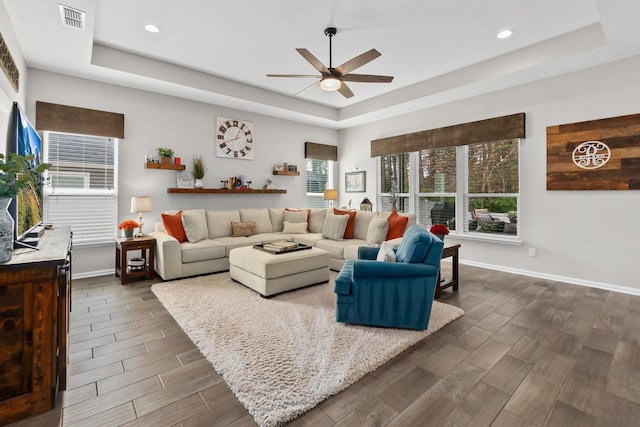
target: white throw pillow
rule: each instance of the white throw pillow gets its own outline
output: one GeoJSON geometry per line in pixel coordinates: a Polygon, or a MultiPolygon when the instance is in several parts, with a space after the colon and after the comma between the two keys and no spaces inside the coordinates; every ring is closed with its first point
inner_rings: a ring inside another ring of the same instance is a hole
{"type": "Polygon", "coordinates": [[[361,211],[357,211],[356,213],[354,229],[354,239],[366,240],[368,233],[368,228],[372,220],[377,218],[377,212],[361,211]]]}
{"type": "Polygon", "coordinates": [[[388,222],[386,218],[375,218],[370,221],[367,232],[366,240],[368,245],[379,245],[385,241],[388,231],[388,222]]]}
{"type": "Polygon", "coordinates": [[[196,210],[185,210],[182,214],[182,221],[186,237],[189,242],[194,243],[208,238],[208,234],[207,221],[204,209],[198,209],[196,210]]]}
{"type": "Polygon", "coordinates": [[[307,233],[307,222],[294,222],[284,221],[283,232],[283,233],[296,234],[302,234],[307,233]]]}
{"type": "Polygon", "coordinates": [[[284,222],[297,223],[306,223],[307,221],[308,212],[306,211],[295,211],[285,210],[284,213],[284,222]]]}
{"type": "Polygon", "coordinates": [[[344,233],[347,226],[349,215],[332,215],[326,215],[321,235],[322,237],[327,239],[339,241],[343,240],[344,233]]]}
{"type": "Polygon", "coordinates": [[[396,255],[393,249],[394,245],[388,242],[383,242],[380,247],[376,260],[382,262],[396,262],[396,255]]]}

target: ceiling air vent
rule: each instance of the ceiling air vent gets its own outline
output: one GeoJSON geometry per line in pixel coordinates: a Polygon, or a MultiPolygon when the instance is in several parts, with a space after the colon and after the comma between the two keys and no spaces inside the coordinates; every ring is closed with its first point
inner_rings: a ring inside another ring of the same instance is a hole
{"type": "Polygon", "coordinates": [[[81,30],[85,30],[85,19],[86,15],[83,11],[60,4],[59,3],[59,7],[62,24],[65,26],[70,27],[81,30]]]}

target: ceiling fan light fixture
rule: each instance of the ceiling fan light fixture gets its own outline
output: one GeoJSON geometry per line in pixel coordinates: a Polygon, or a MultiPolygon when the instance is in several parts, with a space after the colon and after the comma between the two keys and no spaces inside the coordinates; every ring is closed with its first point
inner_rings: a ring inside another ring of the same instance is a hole
{"type": "Polygon", "coordinates": [[[335,91],[341,88],[341,81],[338,79],[334,77],[326,77],[320,82],[320,86],[322,90],[329,91],[335,91]]]}

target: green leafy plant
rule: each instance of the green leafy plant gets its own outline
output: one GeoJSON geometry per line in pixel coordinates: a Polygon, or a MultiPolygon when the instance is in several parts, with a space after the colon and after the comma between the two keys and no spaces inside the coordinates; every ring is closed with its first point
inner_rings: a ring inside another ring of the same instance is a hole
{"type": "Polygon", "coordinates": [[[172,149],[168,148],[158,147],[157,150],[159,156],[164,157],[173,157],[174,153],[174,152],[172,149]]]}
{"type": "Polygon", "coordinates": [[[20,155],[16,153],[11,153],[6,157],[0,153],[0,197],[14,198],[20,190],[36,186],[36,173],[41,173],[50,168],[51,165],[47,163],[42,163],[35,168],[32,162],[36,156],[31,154],[26,156],[20,155]]]}
{"type": "Polygon", "coordinates": [[[195,179],[203,179],[207,169],[204,164],[204,162],[202,158],[202,156],[194,156],[193,158],[192,165],[193,167],[192,174],[195,179]]]}

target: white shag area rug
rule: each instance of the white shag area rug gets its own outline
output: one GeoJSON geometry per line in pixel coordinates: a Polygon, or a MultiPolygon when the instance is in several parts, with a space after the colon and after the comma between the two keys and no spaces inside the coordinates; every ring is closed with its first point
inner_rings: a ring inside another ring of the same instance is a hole
{"type": "Polygon", "coordinates": [[[165,307],[213,366],[260,426],[267,427],[280,425],[299,416],[330,396],[343,390],[423,338],[464,314],[462,309],[434,301],[428,331],[417,331],[369,327],[335,322],[335,295],[333,291],[333,281],[264,299],[253,291],[231,280],[227,272],[152,285],[152,290],[165,307]]]}

